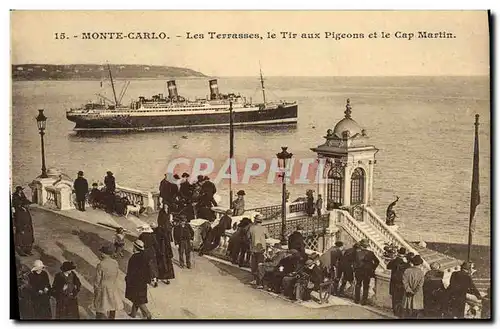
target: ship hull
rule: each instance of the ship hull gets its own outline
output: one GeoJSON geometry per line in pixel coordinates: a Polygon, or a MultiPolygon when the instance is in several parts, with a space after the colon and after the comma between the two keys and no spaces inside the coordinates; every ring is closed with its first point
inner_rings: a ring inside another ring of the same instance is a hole
{"type": "MultiPolygon", "coordinates": [[[[221,113],[207,113],[172,115],[125,115],[103,116],[87,116],[67,114],[67,119],[76,123],[74,130],[79,131],[130,131],[157,130],[177,128],[206,127],[229,126],[229,111],[221,113]]],[[[246,111],[241,111],[235,110],[233,113],[233,125],[238,126],[268,125],[287,124],[293,124],[297,123],[297,118],[298,108],[297,104],[287,104],[274,109],[270,109],[246,111]]]]}

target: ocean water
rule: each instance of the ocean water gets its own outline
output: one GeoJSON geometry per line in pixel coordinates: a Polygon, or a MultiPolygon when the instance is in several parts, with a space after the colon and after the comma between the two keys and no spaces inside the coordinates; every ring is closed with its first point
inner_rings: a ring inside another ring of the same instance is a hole
{"type": "MultiPolygon", "coordinates": [[[[295,159],[315,158],[310,148],[323,143],[326,130],[333,127],[344,115],[346,98],[351,98],[352,118],[365,128],[372,144],[379,148],[374,176],[374,209],[384,219],[386,206],[397,196],[401,197],[395,209],[398,215],[397,222],[403,235],[411,239],[420,238],[429,241],[467,243],[474,127],[474,114],[480,113],[480,180],[481,202],[477,209],[474,243],[490,245],[490,105],[488,77],[269,77],[266,81],[267,98],[273,100],[296,100],[299,105],[299,121],[296,127],[235,128],[235,154],[239,165],[252,157],[259,157],[269,163],[282,146],[288,146],[295,159]]],[[[215,176],[228,156],[228,129],[191,129],[121,134],[93,134],[79,135],[72,131],[74,124],[65,119],[65,110],[96,98],[94,93],[100,93],[112,99],[111,89],[105,81],[101,89],[99,81],[28,81],[12,83],[12,185],[27,185],[41,172],[40,140],[34,119],[39,108],[44,108],[47,117],[46,150],[47,167],[60,169],[72,178],[81,169],[90,181],[102,181],[107,170],[113,171],[119,185],[155,191],[170,161],[180,157],[191,159],[203,157],[213,159],[215,176]]],[[[262,176],[251,178],[249,184],[233,184],[233,190],[245,189],[247,208],[281,203],[281,187],[278,181],[268,185],[267,169],[262,176]]],[[[262,100],[258,79],[253,77],[219,78],[220,92],[235,92],[257,101],[262,100]]],[[[140,95],[149,96],[166,92],[165,80],[137,80],[132,81],[122,102],[126,103],[140,95]]],[[[206,79],[181,79],[176,81],[180,94],[189,98],[205,97],[209,91],[206,79]]],[[[316,184],[289,184],[291,200],[304,195],[308,188],[316,189],[316,184]]],[[[224,203],[228,204],[228,183],[226,179],[217,187],[224,203]]],[[[125,82],[117,81],[118,92],[125,82]]]]}

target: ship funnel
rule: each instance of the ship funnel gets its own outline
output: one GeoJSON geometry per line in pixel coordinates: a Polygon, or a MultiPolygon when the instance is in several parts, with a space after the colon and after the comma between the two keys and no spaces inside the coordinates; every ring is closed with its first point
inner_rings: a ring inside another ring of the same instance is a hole
{"type": "Polygon", "coordinates": [[[212,100],[220,98],[219,97],[219,91],[218,86],[217,79],[211,79],[213,80],[209,80],[210,95],[210,99],[212,100]]]}
{"type": "Polygon", "coordinates": [[[175,80],[171,80],[167,81],[167,87],[170,100],[171,99],[177,100],[178,98],[178,94],[176,85],[175,80]]]}

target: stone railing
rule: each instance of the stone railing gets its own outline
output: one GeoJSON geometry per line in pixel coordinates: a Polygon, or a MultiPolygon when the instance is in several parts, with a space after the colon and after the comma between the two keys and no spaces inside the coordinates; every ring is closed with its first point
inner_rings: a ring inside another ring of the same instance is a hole
{"type": "Polygon", "coordinates": [[[60,191],[58,191],[55,187],[51,186],[46,186],[45,189],[46,195],[46,199],[44,204],[42,205],[47,206],[53,208],[60,209],[60,191]]]}
{"type": "MultiPolygon", "coordinates": [[[[398,248],[402,247],[406,248],[407,252],[412,252],[415,254],[419,253],[396,232],[396,230],[391,229],[383,220],[379,218],[377,214],[368,206],[360,206],[363,210],[363,220],[369,224],[384,238],[385,242],[395,244],[398,248]]],[[[428,269],[430,269],[430,265],[424,260],[424,266],[428,269]]]]}
{"type": "Polygon", "coordinates": [[[370,236],[369,232],[365,231],[364,227],[361,227],[357,220],[350,215],[348,211],[342,210],[335,210],[337,224],[343,228],[347,233],[353,237],[355,241],[358,241],[364,239],[368,241],[370,248],[380,260],[380,264],[385,264],[384,259],[384,246],[373,240],[370,236]]]}

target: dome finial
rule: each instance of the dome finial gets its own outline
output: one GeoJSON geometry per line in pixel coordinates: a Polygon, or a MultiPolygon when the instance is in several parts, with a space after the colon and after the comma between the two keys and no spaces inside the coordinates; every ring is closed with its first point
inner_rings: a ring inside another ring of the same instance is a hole
{"type": "Polygon", "coordinates": [[[352,111],[351,110],[350,99],[348,98],[346,102],[346,109],[344,113],[345,113],[345,118],[351,119],[351,115],[352,111]]]}

